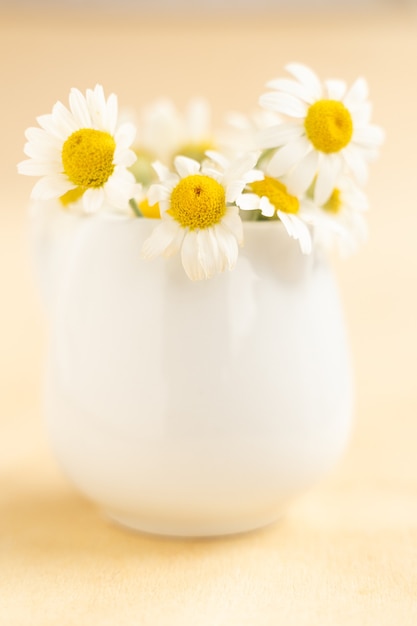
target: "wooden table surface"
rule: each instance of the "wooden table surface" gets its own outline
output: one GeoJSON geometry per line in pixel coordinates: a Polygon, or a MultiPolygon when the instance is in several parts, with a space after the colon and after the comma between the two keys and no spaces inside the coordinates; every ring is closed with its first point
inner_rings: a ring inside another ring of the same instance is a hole
{"type": "Polygon", "coordinates": [[[39,14],[10,9],[0,14],[0,91],[1,95],[0,188],[0,488],[0,626],[176,626],[354,626],[415,625],[417,621],[417,275],[417,124],[417,15],[398,12],[356,16],[281,14],[274,17],[197,19],[129,16],[39,14]],[[346,456],[327,479],[293,503],[282,522],[252,534],[213,540],[170,540],[130,533],[110,524],[92,504],[82,498],[62,476],[49,447],[42,420],[40,393],[46,338],[45,326],[27,246],[27,204],[33,180],[16,176],[16,163],[22,159],[23,133],[39,114],[48,112],[57,99],[66,100],[70,87],[86,88],[98,82],[119,95],[120,102],[141,108],[159,95],[171,95],[180,108],[196,93],[211,99],[215,121],[228,109],[251,112],[267,80],[281,74],[287,61],[306,61],[322,76],[338,76],[350,82],[362,73],[369,80],[375,121],[387,129],[387,141],[379,161],[373,165],[368,190],[371,203],[369,243],[352,260],[334,262],[344,303],[354,359],[357,393],[355,432],[346,456]]]}

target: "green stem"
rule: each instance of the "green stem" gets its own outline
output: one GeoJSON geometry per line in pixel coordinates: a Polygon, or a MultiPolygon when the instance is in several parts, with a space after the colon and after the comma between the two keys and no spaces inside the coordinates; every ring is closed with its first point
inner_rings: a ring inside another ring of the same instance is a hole
{"type": "Polygon", "coordinates": [[[129,200],[129,204],[133,211],[136,217],[143,217],[143,216],[135,199],[133,199],[133,198],[129,200]]]}

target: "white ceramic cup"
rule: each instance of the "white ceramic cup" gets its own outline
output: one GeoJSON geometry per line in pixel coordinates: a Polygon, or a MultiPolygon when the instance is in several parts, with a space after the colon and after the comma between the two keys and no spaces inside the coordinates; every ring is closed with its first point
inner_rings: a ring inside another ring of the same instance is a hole
{"type": "Polygon", "coordinates": [[[50,325],[50,344],[45,393],[45,412],[52,445],[64,470],[77,487],[106,511],[111,518],[135,529],[158,534],[201,536],[245,531],[271,523],[281,515],[288,500],[315,483],[331,469],[344,450],[349,437],[352,415],[351,368],[338,292],[326,259],[319,255],[304,256],[279,222],[245,222],[245,242],[234,270],[205,281],[192,282],[185,276],[179,257],[146,261],[141,258],[141,245],[156,223],[147,219],[117,219],[68,215],[52,203],[33,207],[34,250],[50,325]]]}

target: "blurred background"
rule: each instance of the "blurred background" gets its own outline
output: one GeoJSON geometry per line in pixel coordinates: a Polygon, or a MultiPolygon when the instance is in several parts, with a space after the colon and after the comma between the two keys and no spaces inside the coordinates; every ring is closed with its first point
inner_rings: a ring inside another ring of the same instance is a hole
{"type": "MultiPolygon", "coordinates": [[[[417,387],[416,382],[417,327],[417,248],[416,157],[417,135],[417,8],[414,0],[176,0],[67,0],[0,0],[0,106],[2,125],[0,139],[0,496],[10,503],[48,492],[51,484],[63,487],[44,438],[40,394],[47,333],[29,253],[27,208],[34,180],[16,175],[16,163],[23,159],[24,130],[35,123],[35,116],[49,112],[57,99],[66,103],[71,86],[83,90],[102,82],[107,93],[116,92],[120,105],[139,109],[160,96],[170,96],[181,110],[193,95],[205,96],[211,102],[214,125],[220,124],[226,111],[252,112],[267,80],[282,75],[284,64],[296,60],[310,65],[322,78],[339,77],[350,83],[360,74],[367,78],[374,107],[373,121],[386,129],[387,139],[379,160],[372,166],[368,187],[370,240],[354,258],[344,261],[333,259],[342,297],[352,349],[357,392],[356,425],[351,446],[341,466],[320,493],[322,514],[316,509],[318,524],[329,524],[336,507],[347,528],[381,528],[383,524],[417,524],[417,387]]],[[[16,522],[19,506],[0,518],[8,532],[16,522]]]]}
{"type": "Polygon", "coordinates": [[[203,0],[15,0],[1,0],[0,6],[29,7],[36,5],[37,8],[48,9],[75,9],[79,8],[83,10],[96,9],[118,13],[127,11],[131,13],[145,12],[149,14],[154,14],[162,10],[174,14],[181,10],[191,11],[196,14],[219,12],[223,14],[227,12],[237,11],[244,11],[252,15],[261,11],[275,12],[282,11],[290,12],[294,11],[317,10],[326,12],[331,11],[373,10],[388,9],[396,10],[403,6],[411,6],[415,0],[256,0],[210,0],[210,2],[203,0]]]}

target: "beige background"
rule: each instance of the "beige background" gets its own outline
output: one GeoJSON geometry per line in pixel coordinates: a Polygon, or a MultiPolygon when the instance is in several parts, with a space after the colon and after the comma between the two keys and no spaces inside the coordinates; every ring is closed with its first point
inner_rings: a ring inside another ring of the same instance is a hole
{"type": "Polygon", "coordinates": [[[10,9],[0,14],[0,186],[0,626],[98,625],[195,626],[276,626],[411,625],[417,623],[417,395],[416,385],[417,149],[416,15],[412,13],[332,14],[256,16],[242,21],[235,15],[199,19],[129,16],[44,14],[10,9]],[[357,383],[356,428],[348,453],[329,478],[293,504],[283,522],[249,535],[217,540],[165,540],[128,533],[104,521],[95,507],[78,495],[62,476],[49,449],[43,427],[40,405],[40,385],[46,334],[28,254],[26,209],[33,180],[16,176],[16,162],[22,159],[23,133],[38,114],[47,113],[57,99],[66,100],[71,85],[83,90],[99,81],[123,103],[140,107],[159,95],[171,95],[180,107],[195,93],[211,99],[216,122],[229,108],[250,112],[267,80],[281,74],[284,64],[292,60],[306,61],[323,76],[338,76],[349,81],[364,73],[370,84],[376,121],[387,129],[387,141],[380,160],[372,167],[369,189],[371,240],[354,259],[344,262],[335,260],[351,339],[357,383]]]}

